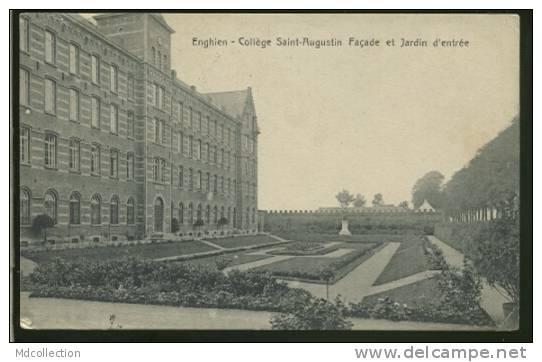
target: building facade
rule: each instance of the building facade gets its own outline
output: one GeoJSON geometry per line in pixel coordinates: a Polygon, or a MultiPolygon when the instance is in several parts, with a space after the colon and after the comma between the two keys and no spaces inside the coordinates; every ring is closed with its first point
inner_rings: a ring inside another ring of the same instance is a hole
{"type": "Polygon", "coordinates": [[[20,211],[21,240],[37,240],[30,226],[37,215],[48,214],[56,224],[47,231],[50,242],[114,241],[148,238],[155,234],[173,233],[183,236],[205,234],[255,231],[257,227],[257,148],[259,131],[251,89],[205,94],[179,80],[171,66],[171,29],[160,14],[136,13],[115,13],[96,15],[93,23],[79,15],[54,13],[23,13],[19,23],[20,69],[19,73],[20,211]]]}

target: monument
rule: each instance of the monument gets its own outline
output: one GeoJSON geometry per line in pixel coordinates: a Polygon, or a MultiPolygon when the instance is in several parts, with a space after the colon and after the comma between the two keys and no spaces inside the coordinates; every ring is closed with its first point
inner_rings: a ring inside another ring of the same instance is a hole
{"type": "Polygon", "coordinates": [[[352,234],[351,233],[348,228],[348,220],[345,218],[343,218],[342,221],[342,225],[341,229],[339,233],[339,235],[344,235],[348,236],[352,234]]]}

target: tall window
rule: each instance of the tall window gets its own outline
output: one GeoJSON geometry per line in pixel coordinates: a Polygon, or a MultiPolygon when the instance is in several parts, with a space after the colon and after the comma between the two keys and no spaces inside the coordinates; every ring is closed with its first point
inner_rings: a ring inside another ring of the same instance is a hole
{"type": "Polygon", "coordinates": [[[214,224],[217,224],[218,218],[218,207],[215,205],[213,209],[213,220],[214,224]]]}
{"type": "Polygon", "coordinates": [[[96,225],[102,224],[101,223],[101,199],[99,195],[96,194],[92,196],[91,201],[91,224],[96,225]]]}
{"type": "Polygon", "coordinates": [[[196,188],[197,190],[201,190],[202,188],[202,172],[198,170],[196,180],[196,188]]]}
{"type": "Polygon", "coordinates": [[[178,119],[181,124],[183,124],[184,118],[184,108],[183,103],[179,102],[178,105],[178,119]]]}
{"type": "Polygon", "coordinates": [[[45,214],[52,218],[54,224],[58,223],[57,222],[57,198],[55,193],[51,191],[49,191],[45,194],[44,201],[44,208],[45,214]]]}
{"type": "Polygon", "coordinates": [[[163,87],[156,85],[153,86],[155,94],[154,96],[155,106],[160,109],[163,109],[164,105],[164,100],[165,90],[163,87]]]}
{"type": "Polygon", "coordinates": [[[70,170],[75,171],[79,171],[80,169],[80,141],[75,139],[71,139],[69,142],[69,166],[70,170]]]}
{"type": "Polygon", "coordinates": [[[183,166],[179,166],[178,173],[178,184],[179,188],[183,188],[184,186],[184,171],[183,166]]]}
{"type": "Polygon", "coordinates": [[[182,224],[184,223],[184,205],[183,203],[179,203],[178,216],[179,223],[182,224]]]}
{"type": "Polygon", "coordinates": [[[210,205],[207,205],[206,210],[205,217],[205,221],[208,225],[210,222],[210,205]]]}
{"type": "Polygon", "coordinates": [[[114,178],[118,178],[118,151],[116,150],[111,150],[110,157],[110,176],[114,178]]]}
{"type": "Polygon", "coordinates": [[[128,153],[127,156],[126,176],[126,179],[129,180],[133,180],[134,178],[134,162],[135,164],[134,158],[134,154],[132,153],[128,153]]]}
{"type": "Polygon", "coordinates": [[[164,182],[165,180],[165,166],[166,168],[165,160],[157,157],[155,159],[154,157],[153,170],[153,179],[158,182],[164,182]]]}
{"type": "Polygon", "coordinates": [[[20,72],[20,93],[19,97],[20,97],[19,101],[21,105],[29,105],[30,93],[30,73],[26,70],[21,68],[19,74],[20,72]]]}
{"type": "Polygon", "coordinates": [[[21,189],[20,192],[20,222],[22,225],[26,225],[30,224],[31,214],[30,209],[31,211],[31,207],[30,200],[31,200],[30,193],[29,191],[25,189],[21,189]]]}
{"type": "Polygon", "coordinates": [[[188,139],[188,157],[192,157],[193,155],[193,136],[190,135],[188,139]]]}
{"type": "Polygon", "coordinates": [[[202,147],[201,140],[197,140],[196,145],[196,159],[201,159],[201,151],[202,147]]]}
{"type": "Polygon", "coordinates": [[[163,58],[163,66],[164,70],[167,70],[167,55],[164,55],[163,58]]]}
{"type": "Polygon", "coordinates": [[[216,194],[218,190],[217,191],[218,185],[218,179],[217,175],[214,175],[213,184],[213,192],[216,194]]]}
{"type": "Polygon", "coordinates": [[[26,127],[22,127],[20,130],[20,162],[28,164],[29,162],[30,164],[30,129],[26,127]]]}
{"type": "Polygon", "coordinates": [[[135,136],[135,117],[133,112],[129,112],[127,115],[127,137],[132,138],[136,137],[135,136]]]}
{"type": "Polygon", "coordinates": [[[177,152],[181,154],[182,156],[183,150],[183,133],[181,132],[177,132],[177,152]]]}
{"type": "Polygon", "coordinates": [[[90,160],[91,166],[91,173],[94,174],[100,174],[101,170],[100,165],[100,147],[97,145],[92,145],[91,148],[90,160]]]}
{"type": "Polygon", "coordinates": [[[193,224],[194,220],[194,208],[192,203],[189,204],[188,213],[188,222],[191,226],[193,224]]]}
{"type": "Polygon", "coordinates": [[[56,60],[56,39],[55,34],[51,32],[46,30],[45,33],[45,61],[52,64],[55,64],[56,60]]]}
{"type": "Polygon", "coordinates": [[[116,93],[117,93],[117,89],[118,81],[117,67],[113,65],[111,65],[110,68],[110,91],[116,93]]]}
{"type": "Polygon", "coordinates": [[[127,223],[128,225],[132,225],[135,224],[135,202],[133,198],[129,198],[127,202],[127,223]]]}
{"type": "Polygon", "coordinates": [[[206,116],[205,119],[204,127],[203,127],[207,135],[209,134],[209,116],[206,116]]]}
{"type": "Polygon", "coordinates": [[[158,51],[157,56],[158,63],[157,65],[158,69],[162,70],[162,58],[161,53],[162,52],[158,51]]]}
{"type": "Polygon", "coordinates": [[[50,79],[45,78],[45,100],[44,102],[45,112],[52,114],[56,114],[56,82],[51,79],[50,79]]]}
{"type": "Polygon", "coordinates": [[[111,199],[110,204],[110,224],[111,224],[115,225],[119,223],[119,200],[117,196],[113,196],[111,199]]]}
{"type": "Polygon", "coordinates": [[[70,224],[80,224],[80,197],[78,193],[75,192],[71,194],[69,202],[69,220],[70,224]]]}
{"type": "Polygon", "coordinates": [[[29,51],[29,33],[30,35],[29,26],[29,21],[28,19],[24,17],[20,17],[19,24],[19,28],[20,34],[19,32],[20,40],[20,50],[27,52],[29,51]]]}
{"type": "Polygon", "coordinates": [[[47,167],[55,168],[57,164],[56,159],[57,155],[56,154],[56,136],[52,134],[46,134],[45,137],[45,147],[44,151],[45,165],[47,167]]]}
{"type": "Polygon", "coordinates": [[[197,121],[198,123],[198,131],[201,132],[202,130],[202,117],[201,112],[198,111],[197,115],[198,119],[197,121]]]}
{"type": "Polygon", "coordinates": [[[127,78],[127,95],[128,99],[134,99],[135,95],[135,83],[134,78],[132,74],[129,74],[127,78]]]}
{"type": "Polygon", "coordinates": [[[100,128],[100,101],[99,99],[95,97],[91,97],[91,126],[94,128],[100,128]]]}
{"type": "Polygon", "coordinates": [[[189,176],[188,174],[189,180],[188,179],[189,184],[188,185],[189,191],[193,191],[194,182],[193,181],[193,169],[191,168],[189,168],[189,176]]]}
{"type": "Polygon", "coordinates": [[[100,59],[97,55],[92,55],[91,58],[91,74],[92,82],[96,84],[100,84],[100,59]]]}
{"type": "Polygon", "coordinates": [[[72,74],[78,74],[79,70],[79,48],[74,44],[69,44],[69,72],[72,74]]]}
{"type": "Polygon", "coordinates": [[[112,104],[110,106],[110,129],[112,134],[118,134],[118,108],[116,105],[112,104]]]}
{"type": "Polygon", "coordinates": [[[79,93],[78,91],[74,89],[70,89],[69,92],[69,119],[72,121],[79,121],[79,93]]]}
{"type": "Polygon", "coordinates": [[[210,174],[208,171],[206,174],[206,191],[209,192],[210,192],[211,183],[210,174]]]}
{"type": "Polygon", "coordinates": [[[151,50],[152,63],[155,65],[156,65],[156,51],[154,47],[152,47],[151,50]]]}
{"type": "Polygon", "coordinates": [[[155,119],[154,125],[155,127],[154,133],[155,139],[153,140],[157,143],[163,143],[164,139],[164,121],[159,119],[155,119]]]}
{"type": "Polygon", "coordinates": [[[194,116],[192,107],[190,107],[189,110],[189,117],[190,127],[193,128],[194,126],[194,116]]]}

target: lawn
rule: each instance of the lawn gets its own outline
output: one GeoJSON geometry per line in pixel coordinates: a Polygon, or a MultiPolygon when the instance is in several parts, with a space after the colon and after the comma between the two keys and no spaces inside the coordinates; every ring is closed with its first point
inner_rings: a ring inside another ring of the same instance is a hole
{"type": "Polygon", "coordinates": [[[410,307],[415,308],[422,307],[429,304],[438,305],[440,301],[440,295],[438,287],[438,277],[434,277],[383,292],[365,297],[362,303],[370,305],[376,303],[378,299],[387,297],[396,302],[401,304],[405,304],[410,307]]]}
{"type": "Polygon", "coordinates": [[[154,259],[159,258],[218,250],[199,241],[187,241],[185,242],[177,242],[155,243],[134,245],[118,246],[109,246],[90,248],[80,248],[34,252],[22,252],[22,256],[39,263],[47,262],[57,257],[70,260],[79,258],[83,258],[87,260],[98,260],[115,259],[129,256],[140,257],[146,259],[154,259]]]}
{"type": "Polygon", "coordinates": [[[352,243],[365,243],[384,242],[401,241],[401,236],[396,235],[378,234],[341,236],[337,234],[309,233],[299,232],[278,232],[274,234],[287,240],[296,241],[326,242],[334,241],[338,241],[352,243]]]}
{"type": "Polygon", "coordinates": [[[214,244],[215,244],[225,248],[235,248],[251,246],[262,245],[273,243],[276,243],[280,242],[276,239],[266,235],[251,235],[247,236],[243,236],[231,237],[215,239],[208,240],[214,244]]]}
{"type": "Polygon", "coordinates": [[[200,258],[193,259],[182,262],[183,263],[187,263],[193,265],[197,265],[215,268],[217,260],[225,259],[232,260],[227,265],[227,267],[243,264],[259,260],[266,259],[272,257],[269,255],[254,255],[243,253],[231,253],[229,254],[224,254],[215,256],[200,258]]]}
{"type": "Polygon", "coordinates": [[[393,281],[421,272],[428,270],[429,266],[424,252],[423,241],[419,236],[404,236],[400,246],[393,256],[384,270],[380,275],[374,284],[374,285],[378,285],[393,281]]]}
{"type": "Polygon", "coordinates": [[[376,249],[383,244],[372,243],[357,247],[349,253],[340,257],[335,258],[325,257],[295,257],[285,260],[276,262],[253,269],[256,270],[269,272],[276,276],[288,278],[307,280],[315,282],[323,282],[324,279],[322,271],[328,269],[333,271],[332,283],[340,279],[354,268],[359,265],[373,255],[376,249]]]}

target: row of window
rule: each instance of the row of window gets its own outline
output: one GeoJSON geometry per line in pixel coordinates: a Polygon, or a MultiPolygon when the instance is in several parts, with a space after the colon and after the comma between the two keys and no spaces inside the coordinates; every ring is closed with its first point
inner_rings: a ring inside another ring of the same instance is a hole
{"type": "MultiPolygon", "coordinates": [[[[23,225],[28,225],[32,222],[31,218],[32,214],[31,209],[31,195],[29,189],[22,188],[20,192],[20,223],[23,225]]],[[[58,221],[58,197],[56,191],[50,190],[44,195],[43,204],[43,213],[51,217],[55,225],[58,221]]],[[[69,224],[76,225],[81,224],[81,195],[77,192],[72,192],[69,199],[69,224]]],[[[90,221],[92,225],[98,225],[102,223],[102,197],[98,194],[94,194],[90,200],[90,221]]],[[[120,200],[118,196],[113,195],[109,202],[109,222],[114,225],[119,224],[119,214],[120,200]]],[[[134,198],[130,197],[126,203],[126,222],[129,226],[135,224],[135,214],[136,204],[134,198]]]]}
{"type": "Polygon", "coordinates": [[[167,56],[165,53],[163,56],[160,50],[156,51],[155,47],[151,47],[151,54],[152,64],[156,66],[159,70],[166,71],[168,66],[167,56]]]}
{"type": "MultiPolygon", "coordinates": [[[[236,227],[237,212],[236,208],[220,206],[220,210],[216,204],[213,208],[211,205],[204,206],[199,203],[195,208],[193,203],[189,203],[185,211],[185,205],[181,202],[178,205],[177,212],[172,211],[172,215],[176,217],[179,224],[187,224],[192,225],[197,220],[202,220],[208,225],[212,223],[216,224],[220,218],[226,218],[230,224],[233,220],[233,226],[236,227]]],[[[244,221],[254,223],[256,219],[256,208],[246,208],[245,217],[244,221]]],[[[157,213],[157,209],[163,207],[163,203],[161,199],[157,198],[154,205],[155,211],[155,216],[157,213]]]]}
{"type": "MultiPolygon", "coordinates": [[[[56,169],[58,164],[57,159],[57,135],[50,133],[46,133],[44,137],[44,163],[46,167],[56,169]]],[[[81,158],[81,146],[80,139],[69,139],[69,171],[80,172],[81,158]]],[[[20,131],[20,161],[26,164],[30,164],[31,160],[31,137],[29,128],[22,127],[20,131]]],[[[92,143],[90,153],[90,173],[96,175],[101,175],[101,152],[100,145],[92,143]]],[[[114,178],[119,178],[119,151],[115,149],[110,149],[110,166],[109,175],[114,178]]],[[[134,180],[135,157],[133,153],[127,153],[126,160],[125,175],[127,180],[134,180]]]]}
{"type": "MultiPolygon", "coordinates": [[[[57,45],[56,34],[49,30],[44,30],[44,61],[52,65],[56,65],[57,57],[57,45]]],[[[69,43],[68,48],[68,67],[69,73],[76,76],[80,74],[80,50],[79,46],[73,43],[69,43]]],[[[24,17],[20,17],[20,41],[19,45],[21,51],[29,52],[30,40],[30,23],[28,19],[24,17]]],[[[94,84],[100,85],[101,65],[100,57],[91,53],[91,79],[94,84]]],[[[110,81],[109,88],[111,92],[118,93],[118,67],[113,64],[109,64],[109,77],[110,81]]],[[[128,98],[134,98],[134,89],[135,83],[132,75],[128,75],[128,98]]]]}

